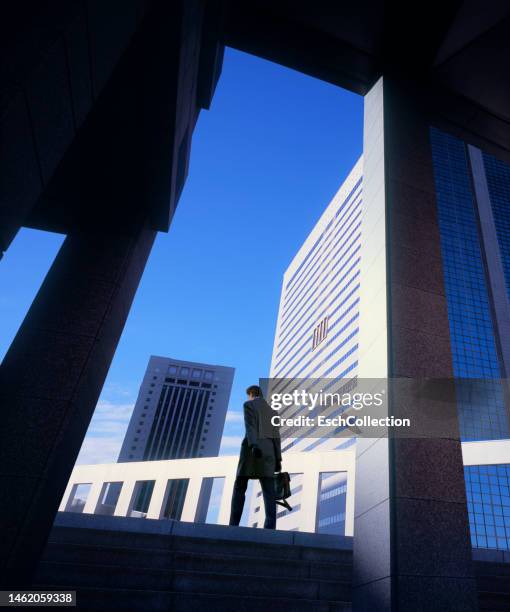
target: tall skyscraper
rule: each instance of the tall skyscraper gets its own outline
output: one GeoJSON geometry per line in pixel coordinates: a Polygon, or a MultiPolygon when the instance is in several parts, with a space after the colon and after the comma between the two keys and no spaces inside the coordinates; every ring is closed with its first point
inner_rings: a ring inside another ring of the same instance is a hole
{"type": "MultiPolygon", "coordinates": [[[[284,274],[270,373],[270,379],[279,379],[271,386],[271,391],[277,393],[289,392],[294,379],[335,379],[352,378],[357,374],[358,358],[359,304],[363,196],[362,198],[362,159],[360,159],[342,185],[284,274]]],[[[305,436],[314,432],[312,427],[308,432],[301,428],[299,438],[287,437],[282,441],[282,450],[302,451],[315,449],[328,450],[347,447],[354,440],[322,439],[305,436]]]]}
{"type": "MultiPolygon", "coordinates": [[[[234,374],[234,368],[179,360],[163,357],[151,356],[140,388],[138,396],[117,462],[147,461],[212,456],[218,456],[234,374]]],[[[179,517],[182,511],[189,481],[185,479],[174,479],[167,493],[163,516],[169,519],[179,517]]],[[[132,511],[140,516],[145,516],[153,490],[154,482],[138,482],[132,511]]],[[[115,507],[121,489],[114,484],[107,492],[107,503],[115,507]]],[[[204,505],[211,492],[212,479],[202,493],[204,505]]]]}
{"type": "Polygon", "coordinates": [[[209,456],[217,456],[219,450],[234,374],[234,368],[178,360],[169,358],[151,356],[139,392],[119,456],[118,462],[157,460],[209,456]]]}

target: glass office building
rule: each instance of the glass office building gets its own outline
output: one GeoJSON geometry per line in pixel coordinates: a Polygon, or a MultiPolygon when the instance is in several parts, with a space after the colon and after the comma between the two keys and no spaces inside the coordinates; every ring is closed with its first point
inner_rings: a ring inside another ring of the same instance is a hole
{"type": "MultiPolygon", "coordinates": [[[[453,368],[456,378],[485,379],[492,392],[484,394],[483,401],[472,400],[460,384],[458,396],[460,433],[463,441],[509,439],[508,400],[500,385],[489,383],[508,377],[508,349],[510,338],[504,319],[508,320],[508,306],[510,291],[510,168],[502,162],[437,129],[432,129],[431,134],[444,278],[448,311],[453,368]]],[[[509,464],[465,467],[466,486],[472,543],[474,547],[510,549],[510,523],[509,464]]]]}

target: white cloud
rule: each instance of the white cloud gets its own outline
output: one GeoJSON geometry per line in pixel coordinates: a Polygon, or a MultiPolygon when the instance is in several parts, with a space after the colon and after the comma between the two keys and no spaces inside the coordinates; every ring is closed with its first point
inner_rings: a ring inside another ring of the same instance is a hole
{"type": "Polygon", "coordinates": [[[221,441],[221,445],[219,455],[227,455],[236,454],[239,452],[243,438],[242,436],[224,435],[221,441]]]}
{"type": "Polygon", "coordinates": [[[244,417],[242,413],[240,412],[233,411],[229,411],[226,413],[226,417],[225,421],[228,423],[239,423],[244,421],[244,417]]]}
{"type": "Polygon", "coordinates": [[[104,400],[100,400],[95,411],[83,443],[76,464],[91,464],[116,462],[133,409],[134,403],[125,403],[117,404],[104,400]]]}
{"type": "Polygon", "coordinates": [[[83,443],[78,457],[76,463],[78,465],[83,464],[87,465],[91,464],[108,463],[113,463],[117,461],[118,456],[122,442],[122,439],[108,438],[99,438],[91,437],[85,439],[83,443]]]}
{"type": "MultiPolygon", "coordinates": [[[[120,397],[125,398],[133,396],[133,391],[124,384],[117,383],[112,381],[106,383],[102,393],[103,396],[112,397],[120,397]]],[[[129,383],[129,387],[133,387],[133,383],[129,383]]]]}
{"type": "MultiPolygon", "coordinates": [[[[116,463],[135,403],[116,403],[103,399],[99,401],[90,424],[76,463],[81,464],[116,463]]],[[[229,411],[226,416],[226,421],[229,425],[228,434],[222,437],[219,455],[238,454],[243,437],[242,435],[231,435],[238,432],[237,425],[243,423],[243,416],[241,412],[229,411]]]]}

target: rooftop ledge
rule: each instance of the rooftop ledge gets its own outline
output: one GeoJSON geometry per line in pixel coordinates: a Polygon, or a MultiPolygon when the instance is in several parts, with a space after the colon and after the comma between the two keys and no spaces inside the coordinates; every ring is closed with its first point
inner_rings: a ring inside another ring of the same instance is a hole
{"type": "MultiPolygon", "coordinates": [[[[94,529],[104,531],[118,531],[214,539],[244,541],[265,544],[290,545],[347,550],[353,550],[353,538],[349,536],[336,536],[324,534],[256,528],[185,522],[172,520],[158,520],[143,518],[106,516],[68,512],[58,512],[54,522],[54,527],[94,529]]],[[[473,560],[480,561],[510,563],[510,551],[474,548],[473,553],[473,560]]]]}
{"type": "Polygon", "coordinates": [[[172,520],[160,520],[132,517],[122,517],[66,512],[58,512],[53,527],[83,528],[110,531],[118,531],[215,539],[245,541],[264,544],[291,545],[337,549],[352,550],[352,537],[291,531],[274,530],[246,527],[235,527],[223,525],[185,522],[172,520]]]}

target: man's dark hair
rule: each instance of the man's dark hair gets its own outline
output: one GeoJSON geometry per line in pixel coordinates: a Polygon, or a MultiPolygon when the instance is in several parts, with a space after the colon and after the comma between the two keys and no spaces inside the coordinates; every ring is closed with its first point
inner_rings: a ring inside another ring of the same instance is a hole
{"type": "Polygon", "coordinates": [[[257,397],[262,397],[263,395],[262,391],[260,387],[256,385],[251,385],[246,389],[246,393],[247,395],[251,395],[257,397]]]}

